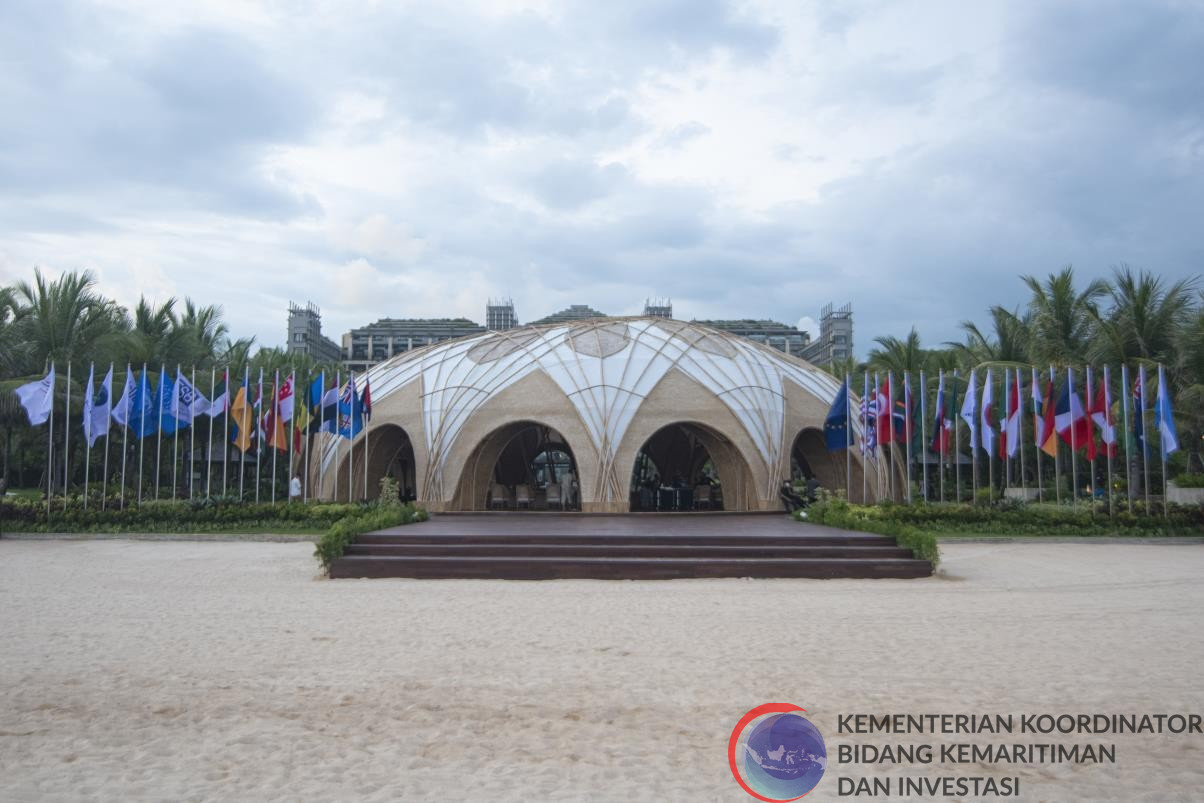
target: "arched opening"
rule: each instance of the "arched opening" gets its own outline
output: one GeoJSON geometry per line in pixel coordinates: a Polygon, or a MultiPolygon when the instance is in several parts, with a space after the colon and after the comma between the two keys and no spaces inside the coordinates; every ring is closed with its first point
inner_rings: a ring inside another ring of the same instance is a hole
{"type": "Polygon", "coordinates": [[[862,485],[862,471],[860,463],[855,459],[848,463],[844,450],[829,451],[822,430],[815,428],[805,428],[796,435],[790,453],[790,480],[797,489],[801,488],[812,490],[819,488],[835,491],[848,491],[850,500],[860,501],[862,485]],[[851,487],[845,488],[849,483],[848,471],[851,467],[851,487]]]}
{"type": "Polygon", "coordinates": [[[665,426],[655,432],[643,445],[635,457],[630,484],[630,510],[634,512],[681,512],[725,509],[725,494],[730,508],[736,506],[731,502],[739,497],[738,483],[747,483],[747,468],[730,442],[709,428],[695,423],[681,422],[665,426]]]}
{"type": "Polygon", "coordinates": [[[580,482],[575,457],[565,437],[553,428],[535,421],[519,421],[499,427],[483,439],[469,459],[461,478],[454,505],[457,510],[544,510],[563,511],[580,509],[580,482]]]}
{"type": "Polygon", "coordinates": [[[367,435],[367,460],[363,459],[365,439],[362,435],[355,440],[353,449],[344,453],[338,462],[342,472],[339,477],[338,498],[347,500],[346,485],[347,460],[351,459],[351,499],[379,499],[381,492],[381,480],[387,476],[397,481],[397,493],[401,501],[411,501],[417,498],[417,474],[414,449],[408,433],[399,426],[391,424],[372,425],[367,435]],[[367,472],[367,482],[365,486],[365,468],[367,472]]]}

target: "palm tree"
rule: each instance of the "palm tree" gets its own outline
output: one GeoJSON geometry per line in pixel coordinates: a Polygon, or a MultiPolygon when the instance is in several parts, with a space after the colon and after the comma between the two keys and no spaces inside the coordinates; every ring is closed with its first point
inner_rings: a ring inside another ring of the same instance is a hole
{"type": "Polygon", "coordinates": [[[986,363],[1013,364],[1027,364],[1029,360],[1029,348],[1030,326],[1028,320],[1019,316],[1018,312],[1008,310],[999,306],[994,306],[990,310],[994,332],[984,333],[975,322],[963,321],[961,327],[968,335],[964,344],[949,343],[962,359],[965,367],[975,367],[986,363]]]}
{"type": "Polygon", "coordinates": [[[1028,307],[1030,326],[1030,357],[1038,362],[1065,365],[1085,359],[1097,316],[1097,302],[1109,292],[1109,285],[1103,280],[1093,280],[1081,293],[1075,290],[1073,267],[1068,266],[1056,274],[1050,274],[1044,284],[1032,275],[1021,277],[1032,293],[1028,307]]]}
{"type": "Polygon", "coordinates": [[[1185,341],[1181,336],[1186,330],[1192,318],[1194,279],[1184,279],[1167,287],[1160,277],[1142,270],[1136,273],[1128,266],[1122,264],[1114,270],[1114,279],[1109,291],[1113,305],[1106,316],[1096,316],[1099,335],[1096,342],[1093,356],[1106,361],[1144,360],[1166,363],[1176,375],[1180,368],[1179,359],[1184,345],[1190,344],[1190,338],[1185,341]]]}
{"type": "Polygon", "coordinates": [[[222,319],[223,311],[220,305],[197,306],[191,299],[185,298],[185,313],[179,318],[176,329],[181,330],[181,335],[193,353],[188,362],[203,364],[213,362],[222,350],[228,335],[228,328],[222,319]]]}
{"type": "Polygon", "coordinates": [[[907,372],[915,374],[927,367],[927,353],[921,347],[919,334],[913,326],[905,339],[901,340],[893,336],[879,336],[873,341],[880,345],[869,352],[868,365],[872,368],[884,372],[888,371],[900,376],[907,372]]]}
{"type": "Polygon", "coordinates": [[[119,328],[123,315],[120,306],[94,292],[95,279],[90,271],[64,273],[58,280],[48,282],[39,270],[35,270],[35,283],[20,282],[14,287],[18,305],[15,324],[28,352],[28,370],[39,371],[43,363],[52,361],[76,363],[81,366],[97,344],[111,337],[119,328]]]}

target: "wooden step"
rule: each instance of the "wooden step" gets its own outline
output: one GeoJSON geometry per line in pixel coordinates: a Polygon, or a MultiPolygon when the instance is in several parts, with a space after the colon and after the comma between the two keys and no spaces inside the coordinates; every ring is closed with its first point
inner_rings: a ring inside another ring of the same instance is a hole
{"type": "Polygon", "coordinates": [[[349,546],[345,554],[358,556],[375,555],[397,557],[417,556],[434,557],[637,557],[641,558],[682,557],[707,558],[911,558],[911,552],[887,540],[869,545],[818,545],[811,543],[767,544],[757,538],[739,545],[724,545],[688,543],[533,543],[529,542],[481,543],[477,542],[405,543],[358,542],[349,546]]]}
{"type": "Polygon", "coordinates": [[[422,525],[411,525],[414,531],[407,532],[408,528],[364,534],[357,537],[358,544],[405,544],[442,545],[458,543],[483,545],[491,544],[566,545],[608,545],[619,546],[644,545],[749,546],[895,546],[895,539],[885,536],[852,532],[817,535],[805,534],[796,535],[730,534],[717,535],[705,534],[660,534],[655,532],[634,534],[594,533],[557,533],[541,534],[495,532],[486,534],[426,533],[421,531],[422,525]]]}
{"type": "Polygon", "coordinates": [[[463,578],[529,580],[560,579],[664,579],[732,577],[786,578],[915,578],[931,575],[932,567],[927,561],[904,558],[702,558],[569,557],[505,557],[466,555],[462,557],[347,555],[331,563],[331,578],[418,578],[441,579],[463,578]]]}

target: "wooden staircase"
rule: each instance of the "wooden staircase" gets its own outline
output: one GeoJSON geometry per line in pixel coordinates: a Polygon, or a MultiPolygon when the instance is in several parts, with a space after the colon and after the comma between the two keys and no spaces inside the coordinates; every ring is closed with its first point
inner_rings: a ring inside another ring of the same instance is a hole
{"type": "Polygon", "coordinates": [[[888,537],[822,528],[794,522],[782,517],[635,514],[616,524],[615,517],[563,516],[536,513],[517,521],[515,516],[440,516],[429,522],[360,536],[330,568],[331,578],[477,578],[529,580],[575,578],[610,579],[665,579],[718,577],[801,578],[916,578],[932,574],[930,562],[918,560],[888,537]]]}

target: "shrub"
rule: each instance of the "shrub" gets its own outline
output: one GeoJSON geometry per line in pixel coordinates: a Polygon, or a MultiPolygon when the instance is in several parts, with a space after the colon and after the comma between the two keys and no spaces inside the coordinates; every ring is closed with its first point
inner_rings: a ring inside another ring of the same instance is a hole
{"type": "Polygon", "coordinates": [[[415,506],[411,503],[401,504],[393,504],[386,502],[340,519],[332,524],[330,528],[317,542],[314,554],[321,564],[324,571],[328,571],[332,562],[343,555],[347,546],[360,534],[390,527],[425,521],[429,518],[426,510],[415,506]]]}
{"type": "Polygon", "coordinates": [[[1175,485],[1181,488],[1204,488],[1204,473],[1189,474],[1185,473],[1178,476],[1171,480],[1175,485]]]}
{"type": "MultiPolygon", "coordinates": [[[[875,533],[893,537],[900,546],[911,550],[915,558],[930,561],[934,568],[938,565],[940,556],[936,536],[931,532],[905,523],[895,516],[896,512],[909,509],[903,506],[887,502],[875,507],[854,506],[842,499],[822,495],[821,499],[807,508],[807,519],[812,522],[835,527],[875,533]]],[[[803,511],[795,511],[795,519],[801,519],[803,511]]]]}

